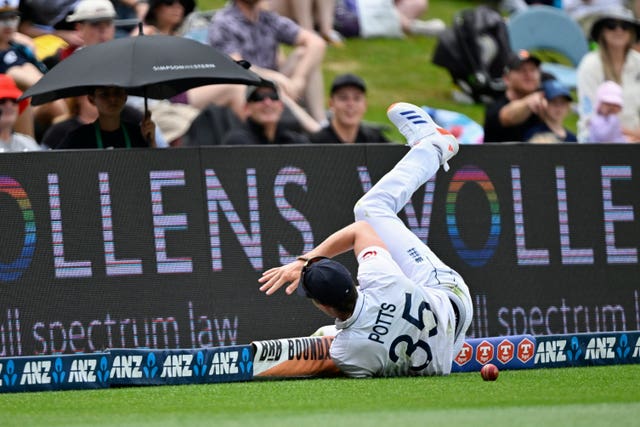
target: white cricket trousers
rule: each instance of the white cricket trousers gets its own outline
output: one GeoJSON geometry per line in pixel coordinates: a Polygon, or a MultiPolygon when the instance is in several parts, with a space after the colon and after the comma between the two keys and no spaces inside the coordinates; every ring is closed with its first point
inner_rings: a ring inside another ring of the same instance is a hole
{"type": "Polygon", "coordinates": [[[407,277],[418,285],[443,290],[458,307],[460,314],[454,346],[456,355],[462,346],[465,334],[471,323],[473,312],[472,302],[468,287],[460,275],[440,260],[425,243],[418,238],[403,222],[397,214],[410,200],[414,192],[436,174],[440,166],[439,154],[435,147],[425,139],[419,144],[415,146],[357,202],[354,208],[355,221],[367,221],[383,240],[392,256],[407,277]]]}

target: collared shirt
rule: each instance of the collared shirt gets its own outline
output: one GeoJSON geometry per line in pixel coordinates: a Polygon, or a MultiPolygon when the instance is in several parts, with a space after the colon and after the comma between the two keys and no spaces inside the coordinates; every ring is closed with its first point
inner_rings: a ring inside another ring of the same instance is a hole
{"type": "MultiPolygon", "coordinates": [[[[357,143],[384,143],[389,142],[380,129],[366,124],[361,124],[354,142],[357,143]]],[[[348,143],[340,138],[331,124],[329,124],[310,136],[311,143],[327,143],[344,144],[348,143]]]]}
{"type": "Polygon", "coordinates": [[[331,358],[348,377],[427,375],[445,375],[450,374],[454,353],[455,318],[451,303],[443,290],[418,285],[408,278],[393,259],[388,251],[380,247],[373,246],[364,249],[358,256],[358,282],[360,286],[357,302],[352,316],[344,321],[335,321],[338,332],[330,348],[331,358]]]}
{"type": "Polygon", "coordinates": [[[291,20],[270,11],[259,11],[258,20],[254,22],[246,18],[235,4],[230,4],[215,14],[209,27],[209,33],[208,40],[210,45],[229,55],[240,54],[242,58],[259,67],[275,70],[278,70],[278,55],[280,43],[293,46],[299,34],[300,26],[291,20]]]}

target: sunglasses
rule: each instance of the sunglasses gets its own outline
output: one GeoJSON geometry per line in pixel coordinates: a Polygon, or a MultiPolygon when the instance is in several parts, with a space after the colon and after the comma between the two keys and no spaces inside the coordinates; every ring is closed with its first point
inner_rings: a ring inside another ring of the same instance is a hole
{"type": "Polygon", "coordinates": [[[248,100],[248,102],[259,102],[263,101],[268,98],[269,99],[273,101],[277,101],[280,99],[278,93],[273,91],[268,91],[270,92],[254,92],[248,100]]]}
{"type": "Polygon", "coordinates": [[[18,103],[17,99],[11,98],[0,98],[0,105],[2,105],[8,102],[14,105],[17,105],[18,103]]]}
{"type": "Polygon", "coordinates": [[[305,285],[304,277],[309,268],[315,263],[324,259],[326,259],[329,257],[321,256],[317,256],[312,258],[311,258],[306,261],[305,262],[301,271],[300,282],[304,291],[305,295],[308,297],[312,297],[312,296],[308,289],[306,283],[305,285]]]}
{"type": "Polygon", "coordinates": [[[616,29],[616,28],[620,28],[627,31],[632,29],[632,24],[628,22],[610,19],[611,20],[605,20],[603,23],[603,27],[607,29],[612,31],[616,29]]]}

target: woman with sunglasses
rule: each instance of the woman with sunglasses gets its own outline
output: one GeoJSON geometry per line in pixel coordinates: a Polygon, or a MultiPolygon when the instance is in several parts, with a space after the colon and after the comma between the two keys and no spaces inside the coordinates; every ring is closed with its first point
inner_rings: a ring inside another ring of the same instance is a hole
{"type": "Polygon", "coordinates": [[[613,81],[620,85],[623,91],[623,107],[619,118],[627,141],[609,141],[613,142],[640,142],[640,68],[640,53],[633,48],[640,34],[640,24],[635,18],[632,12],[627,9],[612,9],[595,20],[589,33],[592,40],[597,43],[597,48],[585,55],[578,66],[577,75],[578,109],[579,116],[578,127],[578,142],[587,142],[591,139],[589,135],[589,120],[597,105],[596,93],[599,85],[606,81],[613,81]]]}
{"type": "Polygon", "coordinates": [[[425,111],[414,105],[400,102],[390,106],[386,114],[406,139],[411,148],[407,154],[357,202],[354,208],[355,222],[334,233],[313,249],[291,263],[265,271],[260,279],[260,290],[270,295],[286,284],[285,293],[292,294],[295,290],[311,299],[316,307],[334,319],[338,331],[330,347],[331,358],[344,374],[351,377],[446,375],[450,373],[453,360],[463,345],[466,331],[472,322],[473,309],[471,297],[462,277],[438,258],[425,243],[410,230],[397,215],[418,188],[435,175],[441,165],[448,171],[448,160],[458,152],[458,142],[449,132],[437,126],[425,111]],[[331,258],[352,250],[358,261],[358,288],[346,267],[331,258]]]}
{"type": "Polygon", "coordinates": [[[270,86],[250,86],[246,88],[245,120],[244,125],[230,130],[225,135],[222,141],[222,145],[252,145],[275,144],[306,144],[310,142],[307,136],[290,128],[282,119],[285,108],[282,98],[276,87],[270,86]]]}

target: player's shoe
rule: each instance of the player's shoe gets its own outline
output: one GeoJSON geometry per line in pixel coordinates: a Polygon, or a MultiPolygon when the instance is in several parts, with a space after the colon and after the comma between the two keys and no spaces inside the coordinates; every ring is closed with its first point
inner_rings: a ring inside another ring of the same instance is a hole
{"type": "Polygon", "coordinates": [[[419,107],[409,103],[401,102],[390,105],[387,111],[387,116],[405,138],[409,146],[412,147],[424,141],[426,141],[434,145],[440,154],[440,163],[445,171],[449,170],[448,160],[457,154],[459,149],[459,144],[456,138],[450,132],[436,124],[426,111],[419,107]]]}

